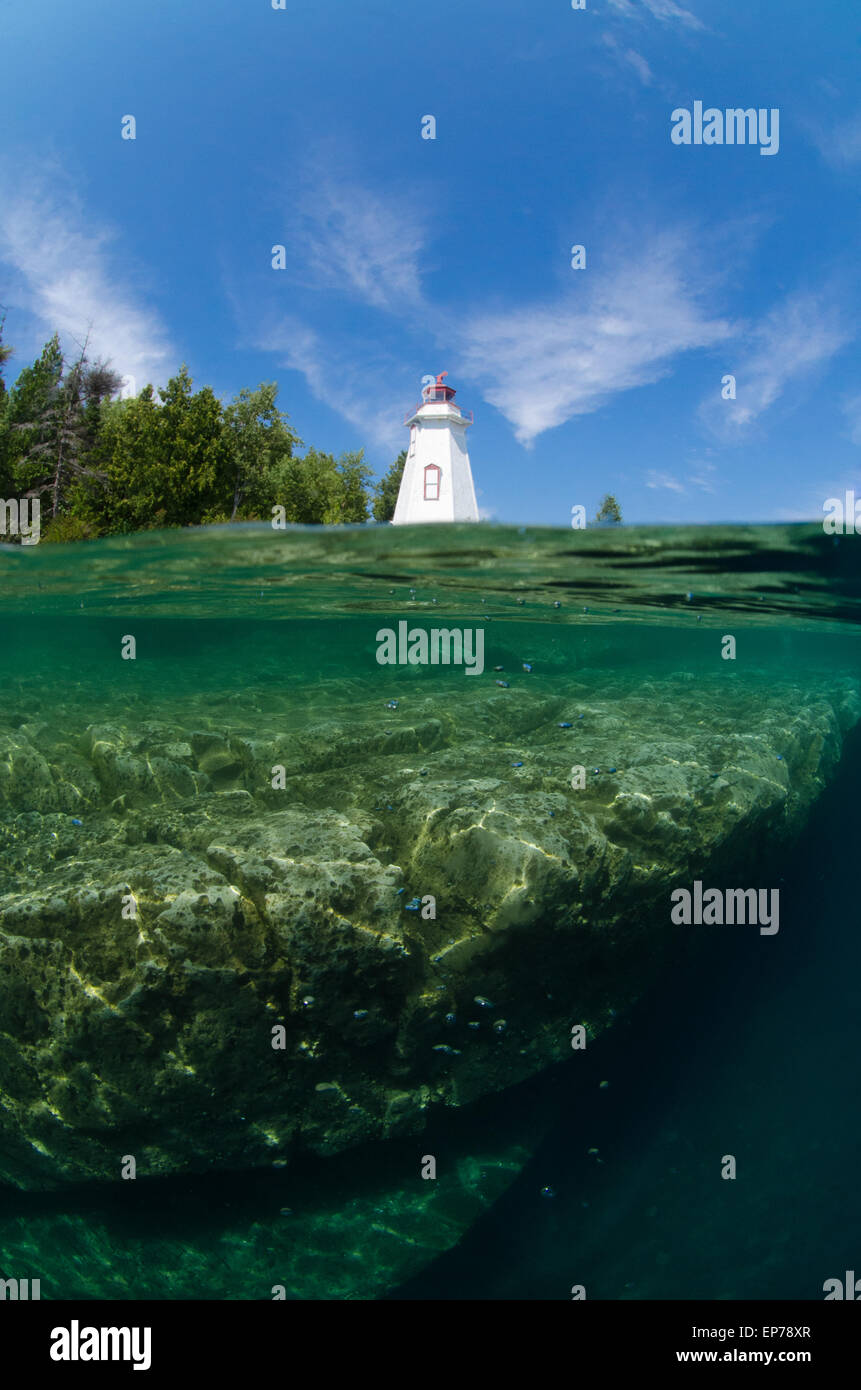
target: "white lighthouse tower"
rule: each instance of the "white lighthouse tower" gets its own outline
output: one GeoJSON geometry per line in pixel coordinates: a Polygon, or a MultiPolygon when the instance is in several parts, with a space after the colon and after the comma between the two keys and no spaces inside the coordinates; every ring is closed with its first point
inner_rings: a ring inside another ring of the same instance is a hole
{"type": "Polygon", "coordinates": [[[394,524],[473,521],[479,520],[466,439],[466,430],[473,422],[472,411],[466,412],[454,403],[455,390],[443,383],[447,373],[443,372],[422,392],[422,401],[404,419],[410,429],[409,447],[393,519],[394,524]]]}

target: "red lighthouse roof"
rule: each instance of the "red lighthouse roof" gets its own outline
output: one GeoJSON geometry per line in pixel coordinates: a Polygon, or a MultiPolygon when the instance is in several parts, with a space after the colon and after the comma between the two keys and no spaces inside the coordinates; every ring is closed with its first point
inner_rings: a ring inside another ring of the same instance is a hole
{"type": "Polygon", "coordinates": [[[471,425],[473,421],[472,411],[467,411],[453,401],[457,390],[445,384],[444,380],[448,373],[443,371],[436,376],[436,380],[423,388],[421,401],[404,418],[405,425],[414,420],[423,407],[431,404],[448,405],[467,424],[471,425]]]}
{"type": "Polygon", "coordinates": [[[437,375],[435,383],[427,386],[422,392],[425,403],[444,402],[452,400],[456,394],[456,390],[445,384],[444,379],[449,374],[444,371],[437,375]]]}

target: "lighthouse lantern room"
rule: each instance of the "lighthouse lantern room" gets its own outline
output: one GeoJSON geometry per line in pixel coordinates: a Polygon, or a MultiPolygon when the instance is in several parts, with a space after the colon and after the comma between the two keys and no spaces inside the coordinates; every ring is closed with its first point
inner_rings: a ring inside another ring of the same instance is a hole
{"type": "Polygon", "coordinates": [[[445,383],[446,372],[442,372],[423,390],[421,402],[404,418],[410,429],[409,447],[393,519],[393,524],[472,521],[479,520],[465,431],[473,422],[472,412],[463,411],[454,401],[456,391],[445,383]]]}

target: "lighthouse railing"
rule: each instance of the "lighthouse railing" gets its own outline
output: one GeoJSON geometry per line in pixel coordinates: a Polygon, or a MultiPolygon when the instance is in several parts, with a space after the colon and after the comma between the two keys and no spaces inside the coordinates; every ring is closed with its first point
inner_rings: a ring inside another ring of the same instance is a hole
{"type": "Polygon", "coordinates": [[[475,422],[472,410],[465,410],[451,401],[441,402],[422,400],[410,411],[407,412],[404,418],[404,425],[410,422],[424,405],[445,404],[451,409],[457,412],[464,422],[471,425],[475,422]]]}

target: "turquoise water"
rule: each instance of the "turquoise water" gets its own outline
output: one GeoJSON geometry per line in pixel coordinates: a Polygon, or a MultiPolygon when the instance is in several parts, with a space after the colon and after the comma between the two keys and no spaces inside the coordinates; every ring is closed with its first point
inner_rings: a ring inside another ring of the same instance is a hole
{"type": "Polygon", "coordinates": [[[859,963],[852,886],[859,762],[859,563],[853,545],[810,527],[608,529],[585,533],[480,526],[273,531],[263,527],[221,528],[0,553],[0,1278],[42,1278],[43,1297],[287,1298],[565,1298],[581,1283],[590,1298],[821,1298],[823,1281],[855,1266],[858,1037],[852,990],[859,963]],[[701,878],[708,886],[780,892],[780,931],[669,923],[669,890],[701,878]],[[439,628],[482,635],[483,670],[468,677],[463,664],[379,663],[380,634],[404,622],[415,639],[439,628]],[[589,1039],[581,1053],[569,1046],[577,1023],[589,1039]]]}

